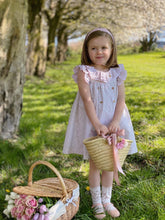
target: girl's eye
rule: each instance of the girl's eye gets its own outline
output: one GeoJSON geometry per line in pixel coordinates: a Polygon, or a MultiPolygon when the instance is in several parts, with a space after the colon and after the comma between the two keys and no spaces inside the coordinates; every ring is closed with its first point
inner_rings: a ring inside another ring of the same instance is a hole
{"type": "Polygon", "coordinates": [[[102,49],[107,49],[107,47],[102,47],[102,49]]]}
{"type": "Polygon", "coordinates": [[[95,50],[95,48],[92,48],[92,50],[95,50]]]}

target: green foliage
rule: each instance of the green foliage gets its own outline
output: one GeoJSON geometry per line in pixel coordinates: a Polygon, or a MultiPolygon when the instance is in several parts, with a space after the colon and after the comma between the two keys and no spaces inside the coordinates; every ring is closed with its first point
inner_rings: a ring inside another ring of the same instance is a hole
{"type": "MultiPolygon", "coordinates": [[[[27,185],[28,171],[31,164],[38,160],[46,160],[52,163],[59,171],[63,177],[76,180],[80,184],[81,201],[79,211],[74,219],[77,220],[94,220],[91,208],[91,198],[89,192],[85,189],[88,185],[88,174],[89,166],[88,162],[82,161],[82,157],[77,155],[63,155],[62,151],[65,134],[71,108],[77,91],[77,85],[72,81],[73,67],[80,63],[80,56],[74,53],[67,62],[53,66],[48,65],[45,79],[40,79],[27,76],[24,91],[23,114],[21,120],[17,138],[13,140],[0,141],[0,181],[1,185],[0,196],[0,219],[6,219],[2,213],[6,204],[4,201],[6,189],[12,190],[15,185],[27,185]]],[[[120,210],[121,216],[117,219],[124,220],[161,220],[165,219],[165,209],[164,198],[165,188],[164,169],[165,147],[165,100],[164,89],[165,67],[164,54],[161,52],[152,52],[143,54],[125,55],[119,56],[119,63],[123,63],[128,72],[128,76],[125,83],[126,89],[126,102],[129,109],[134,127],[139,153],[127,157],[123,168],[127,176],[120,176],[121,186],[117,186],[114,182],[112,201],[116,207],[120,210]]],[[[33,181],[49,177],[54,177],[55,175],[50,169],[42,165],[35,167],[33,174],[33,181]]],[[[105,219],[109,220],[113,218],[107,216],[105,219]]]]}

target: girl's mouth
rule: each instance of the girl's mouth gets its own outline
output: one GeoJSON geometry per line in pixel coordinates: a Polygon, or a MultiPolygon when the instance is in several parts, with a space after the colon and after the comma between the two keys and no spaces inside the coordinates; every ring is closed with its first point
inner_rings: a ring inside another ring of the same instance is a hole
{"type": "Polygon", "coordinates": [[[96,59],[102,59],[104,57],[96,57],[96,59]]]}

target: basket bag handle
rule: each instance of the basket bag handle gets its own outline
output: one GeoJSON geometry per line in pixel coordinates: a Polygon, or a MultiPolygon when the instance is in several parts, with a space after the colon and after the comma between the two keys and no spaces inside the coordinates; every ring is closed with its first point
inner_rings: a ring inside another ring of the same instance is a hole
{"type": "Polygon", "coordinates": [[[50,163],[46,161],[43,161],[39,160],[32,164],[29,170],[28,185],[28,186],[32,186],[32,176],[33,170],[35,167],[36,166],[42,164],[42,165],[46,165],[48,167],[56,174],[60,181],[62,188],[62,190],[65,198],[66,197],[67,199],[68,195],[67,190],[66,191],[66,186],[62,177],[58,170],[50,163]]]}

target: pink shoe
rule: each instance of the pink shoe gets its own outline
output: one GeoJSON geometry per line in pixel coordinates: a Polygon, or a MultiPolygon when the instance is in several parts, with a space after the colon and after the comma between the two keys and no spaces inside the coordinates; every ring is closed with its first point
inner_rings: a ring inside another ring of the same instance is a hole
{"type": "Polygon", "coordinates": [[[102,219],[106,217],[104,210],[104,208],[102,204],[96,204],[92,206],[94,214],[94,217],[97,219],[102,219]]]}
{"type": "Polygon", "coordinates": [[[116,209],[112,203],[106,203],[105,205],[104,203],[104,208],[107,213],[112,217],[115,218],[120,216],[120,213],[117,209],[117,207],[116,209]]]}

